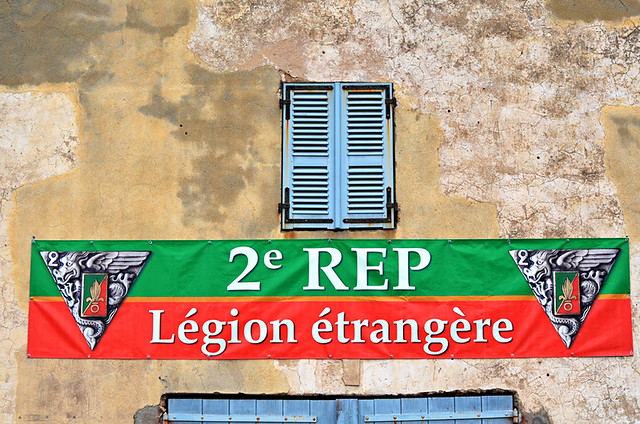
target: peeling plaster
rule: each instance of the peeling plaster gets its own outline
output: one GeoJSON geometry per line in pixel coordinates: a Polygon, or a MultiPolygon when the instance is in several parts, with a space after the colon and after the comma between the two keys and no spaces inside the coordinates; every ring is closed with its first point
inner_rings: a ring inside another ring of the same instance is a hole
{"type": "Polygon", "coordinates": [[[607,174],[616,185],[620,200],[623,209],[629,237],[633,240],[640,240],[640,199],[637,195],[640,191],[640,182],[637,177],[640,173],[640,108],[616,107],[605,107],[603,111],[603,121],[606,135],[605,142],[606,151],[605,156],[605,161],[607,169],[607,174]]]}
{"type": "MultiPolygon", "coordinates": [[[[172,135],[182,143],[198,146],[200,154],[191,160],[193,170],[190,175],[181,178],[178,195],[182,203],[184,224],[189,225],[201,222],[226,225],[226,219],[236,217],[223,210],[225,204],[237,199],[247,187],[249,181],[255,180],[265,161],[260,155],[260,150],[255,144],[261,140],[261,133],[268,127],[271,134],[278,134],[279,124],[275,89],[279,83],[279,74],[266,68],[251,72],[230,73],[222,75],[213,73],[200,66],[186,65],[184,71],[189,75],[191,90],[181,96],[180,101],[170,102],[162,96],[161,85],[155,86],[150,103],[140,106],[139,111],[146,115],[167,120],[174,128],[172,135]],[[259,117],[253,124],[241,124],[237,118],[243,115],[259,117]],[[230,142],[230,140],[242,140],[242,142],[230,142]],[[220,184],[210,184],[218,180],[220,184]]],[[[265,211],[267,216],[253,218],[258,221],[267,222],[272,214],[265,211]]],[[[272,189],[275,198],[279,194],[272,189]]]]}
{"type": "Polygon", "coordinates": [[[100,48],[103,34],[121,29],[121,23],[112,21],[113,10],[107,3],[82,0],[70,0],[63,2],[52,0],[20,0],[9,2],[0,2],[0,55],[3,59],[0,63],[0,84],[12,86],[23,84],[59,83],[72,81],[81,76],[83,72],[99,64],[100,58],[92,54],[94,48],[100,48]]]}
{"type": "MultiPolygon", "coordinates": [[[[78,132],[75,121],[76,112],[74,104],[68,96],[58,93],[44,94],[27,91],[22,93],[8,92],[0,92],[0,194],[0,371],[0,422],[10,422],[14,412],[17,376],[16,352],[26,343],[26,328],[27,318],[24,298],[16,296],[15,285],[12,279],[12,257],[11,246],[16,242],[8,237],[9,219],[14,207],[12,200],[16,189],[23,185],[69,172],[76,166],[78,145],[78,132]]],[[[28,245],[28,238],[21,245],[28,245]]]]}
{"type": "MultiPolygon", "coordinates": [[[[40,17],[45,24],[69,18],[68,31],[78,32],[76,24],[91,30],[96,26],[112,28],[84,41],[69,41],[78,44],[69,51],[54,40],[48,45],[66,61],[78,54],[79,60],[91,60],[93,65],[80,69],[57,66],[55,61],[39,63],[29,71],[0,68],[0,83],[11,85],[27,82],[38,83],[28,94],[8,92],[5,108],[0,108],[1,149],[9,149],[0,179],[11,179],[10,194],[0,205],[4,256],[1,265],[3,313],[12,315],[1,328],[0,348],[7,363],[3,383],[2,422],[46,419],[55,422],[126,422],[144,405],[157,403],[164,392],[235,392],[288,393],[287,381],[271,362],[197,362],[28,360],[26,356],[26,326],[31,235],[46,239],[199,238],[205,232],[214,239],[260,232],[266,238],[278,229],[278,220],[269,219],[269,227],[261,223],[262,219],[243,219],[221,226],[223,218],[243,213],[277,217],[275,207],[244,207],[260,194],[272,192],[276,199],[279,187],[270,183],[279,176],[278,153],[268,142],[278,137],[277,108],[278,73],[271,68],[222,77],[201,66],[186,46],[187,26],[195,9],[184,1],[163,2],[164,9],[150,9],[148,1],[113,2],[106,9],[110,12],[90,22],[72,18],[85,9],[72,1],[40,17]],[[180,194],[186,184],[211,192],[225,176],[239,177],[240,187],[245,187],[240,196],[229,186],[229,196],[214,199],[223,206],[216,218],[188,204],[180,194]],[[258,116],[266,107],[273,111],[260,120],[245,124],[245,132],[238,132],[232,123],[244,116],[240,98],[253,103],[258,116]],[[179,123],[161,109],[147,108],[156,98],[172,106],[179,123]],[[45,98],[41,107],[35,100],[23,107],[11,99],[22,97],[45,98]],[[213,166],[220,154],[228,154],[226,171],[213,166]],[[229,144],[229,140],[241,140],[254,133],[255,149],[241,141],[229,144]],[[30,145],[20,134],[36,132],[30,145]],[[51,85],[48,81],[70,80],[74,83],[51,85]],[[72,109],[61,100],[72,94],[72,109]],[[28,148],[29,158],[18,157],[28,148]],[[238,165],[248,171],[237,174],[238,165]],[[201,100],[210,95],[209,103],[201,100]]],[[[26,52],[26,63],[37,61],[38,49],[26,52]]],[[[18,40],[38,34],[8,34],[18,40]]],[[[38,17],[27,11],[27,22],[38,17]]],[[[26,90],[22,84],[12,91],[26,90]]]]}
{"type": "MultiPolygon", "coordinates": [[[[326,2],[287,2],[265,5],[254,2],[203,2],[189,47],[205,62],[222,71],[250,69],[268,63],[297,80],[322,81],[347,80],[394,81],[401,107],[398,111],[398,170],[401,175],[403,167],[415,171],[398,177],[401,218],[396,237],[430,234],[430,222],[448,236],[467,223],[454,214],[447,226],[436,198],[460,212],[465,200],[471,209],[464,217],[474,217],[472,210],[488,212],[478,222],[491,222],[491,208],[495,208],[497,225],[484,231],[504,237],[619,237],[637,230],[633,176],[619,160],[630,149],[615,148],[611,157],[605,132],[600,113],[605,105],[635,105],[639,103],[637,6],[635,2],[603,3],[575,2],[567,8],[556,2],[453,1],[449,2],[390,1],[326,2]],[[403,190],[408,189],[424,202],[402,202],[403,190]],[[435,159],[439,162],[420,176],[420,164],[435,159]],[[404,154],[406,136],[416,141],[424,133],[423,145],[411,143],[404,154]],[[411,225],[405,228],[402,216],[410,216],[411,225]],[[410,123],[413,113],[423,124],[410,123]]],[[[635,358],[616,358],[608,360],[591,359],[578,363],[563,359],[492,361],[363,361],[361,390],[366,393],[407,393],[479,388],[517,389],[532,422],[632,422],[638,413],[633,407],[640,394],[634,380],[637,367],[635,358]],[[603,405],[602,399],[616,399],[603,405]]],[[[331,378],[320,385],[316,379],[327,366],[322,361],[311,367],[306,360],[284,367],[294,392],[318,391],[333,384],[331,378]]],[[[632,280],[637,282],[639,257],[632,248],[632,280]]],[[[468,236],[482,230],[482,224],[469,223],[475,230],[460,230],[468,236]]],[[[630,133],[636,125],[625,121],[630,133]]]]}
{"type": "Polygon", "coordinates": [[[0,182],[0,305],[0,354],[1,419],[6,422],[46,419],[58,422],[125,421],[167,392],[303,394],[403,394],[485,389],[516,390],[529,422],[632,422],[640,415],[637,356],[626,358],[400,361],[362,361],[357,386],[340,360],[248,361],[26,361],[26,301],[28,297],[29,239],[34,234],[44,238],[256,238],[601,237],[631,235],[632,315],[638,320],[640,262],[636,145],[640,40],[635,2],[619,2],[626,7],[564,7],[557,2],[473,1],[249,1],[153,2],[142,0],[93,2],[40,0],[0,4],[0,85],[0,182]],[[276,210],[280,179],[278,81],[284,78],[299,80],[393,81],[400,105],[396,110],[398,200],[401,208],[399,229],[388,232],[280,232],[276,210]],[[97,388],[85,384],[91,378],[100,378],[97,388]]]}
{"type": "Polygon", "coordinates": [[[556,24],[544,5],[534,2],[438,2],[428,3],[401,1],[381,4],[373,1],[323,3],[321,10],[316,2],[285,2],[270,6],[250,3],[210,3],[202,2],[196,32],[191,36],[190,47],[205,61],[220,70],[245,69],[267,63],[304,80],[391,80],[410,106],[423,114],[434,113],[440,116],[444,139],[440,148],[440,182],[443,193],[497,205],[501,237],[566,237],[622,234],[624,228],[614,186],[604,177],[603,130],[598,118],[603,104],[638,102],[636,77],[640,69],[630,53],[637,49],[635,25],[609,29],[602,24],[563,27],[556,24]],[[292,68],[283,58],[285,52],[305,57],[292,68]]]}

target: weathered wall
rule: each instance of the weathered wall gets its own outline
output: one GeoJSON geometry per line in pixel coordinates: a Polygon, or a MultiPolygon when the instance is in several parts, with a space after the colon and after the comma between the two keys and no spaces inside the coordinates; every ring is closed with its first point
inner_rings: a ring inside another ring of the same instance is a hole
{"type": "Polygon", "coordinates": [[[189,0],[33,1],[0,2],[0,397],[2,422],[131,422],[137,410],[158,403],[163,392],[381,394],[501,388],[516,391],[530,422],[634,422],[640,418],[639,358],[377,361],[120,361],[26,360],[30,237],[57,239],[264,238],[305,237],[440,238],[509,237],[631,237],[633,316],[638,319],[640,244],[639,164],[640,111],[638,2],[490,1],[333,1],[189,0]],[[279,199],[280,166],[278,88],[281,79],[393,81],[397,92],[397,192],[402,211],[398,230],[388,232],[280,232],[276,205],[279,199]]]}

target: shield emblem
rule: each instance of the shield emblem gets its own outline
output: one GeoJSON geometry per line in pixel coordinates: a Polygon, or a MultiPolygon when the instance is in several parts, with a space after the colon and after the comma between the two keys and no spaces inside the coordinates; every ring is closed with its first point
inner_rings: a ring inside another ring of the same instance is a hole
{"type": "Polygon", "coordinates": [[[575,271],[566,272],[564,271],[554,271],[554,314],[558,316],[569,315],[580,315],[581,310],[580,305],[581,301],[579,272],[575,271]]]}
{"type": "Polygon", "coordinates": [[[106,317],[107,313],[107,289],[108,285],[107,280],[107,274],[84,273],[82,278],[83,282],[81,300],[82,298],[81,317],[85,318],[92,317],[106,317]]]}

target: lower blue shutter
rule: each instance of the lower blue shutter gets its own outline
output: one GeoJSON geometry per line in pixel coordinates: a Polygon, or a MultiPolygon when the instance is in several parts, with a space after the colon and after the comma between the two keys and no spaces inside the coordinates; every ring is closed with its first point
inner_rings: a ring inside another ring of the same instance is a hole
{"type": "Polygon", "coordinates": [[[387,398],[307,399],[286,398],[282,399],[213,399],[191,398],[169,398],[165,420],[169,423],[207,423],[230,424],[238,423],[265,424],[289,424],[293,423],[308,424],[502,424],[518,422],[519,416],[513,405],[513,397],[509,395],[487,395],[483,396],[450,396],[387,398]]]}

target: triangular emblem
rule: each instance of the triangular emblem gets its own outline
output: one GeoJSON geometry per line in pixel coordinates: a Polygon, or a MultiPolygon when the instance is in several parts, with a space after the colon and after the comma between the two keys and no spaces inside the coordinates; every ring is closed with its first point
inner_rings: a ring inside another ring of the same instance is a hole
{"type": "Polygon", "coordinates": [[[572,344],[605,282],[618,256],[620,249],[606,249],[546,250],[511,250],[510,253],[545,312],[568,349],[572,344]]]}
{"type": "Polygon", "coordinates": [[[103,335],[143,268],[151,253],[147,251],[116,251],[112,252],[80,251],[71,252],[57,251],[44,251],[40,253],[52,276],[60,292],[91,350],[95,349],[98,342],[103,335]]]}

